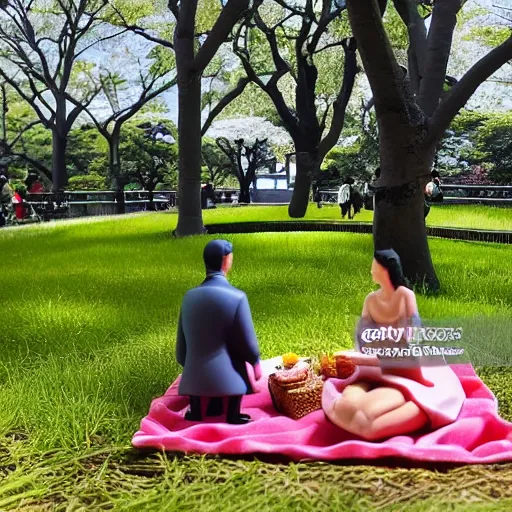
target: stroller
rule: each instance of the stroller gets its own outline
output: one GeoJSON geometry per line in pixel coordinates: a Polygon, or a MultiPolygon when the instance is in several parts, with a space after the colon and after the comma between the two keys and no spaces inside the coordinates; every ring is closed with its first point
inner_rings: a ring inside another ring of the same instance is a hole
{"type": "Polygon", "coordinates": [[[22,196],[19,192],[15,192],[12,202],[14,207],[8,218],[9,222],[13,224],[21,224],[27,221],[32,221],[38,223],[42,221],[41,217],[37,213],[31,203],[27,202],[22,196]]]}

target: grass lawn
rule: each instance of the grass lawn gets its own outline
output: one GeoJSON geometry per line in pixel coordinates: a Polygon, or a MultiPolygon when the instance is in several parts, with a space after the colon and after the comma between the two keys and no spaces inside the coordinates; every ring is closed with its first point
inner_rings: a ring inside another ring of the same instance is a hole
{"type": "MultiPolygon", "coordinates": [[[[268,461],[135,453],[128,445],[152,399],[163,393],[181,370],[174,359],[176,321],[183,292],[203,280],[201,252],[208,237],[170,238],[177,215],[164,213],[71,223],[59,223],[0,231],[0,252],[2,259],[0,394],[0,510],[191,510],[320,510],[404,510],[424,511],[445,510],[504,510],[512,506],[512,464],[433,471],[319,463],[277,464],[268,461]]],[[[234,266],[230,281],[248,293],[263,358],[292,350],[306,355],[350,346],[353,327],[367,293],[374,288],[370,278],[372,236],[343,233],[270,233],[225,236],[234,243],[234,266]]],[[[474,363],[489,365],[479,372],[500,399],[501,416],[512,420],[512,393],[509,383],[512,372],[490,366],[508,361],[512,307],[512,247],[434,239],[429,242],[444,292],[435,298],[417,296],[420,314],[430,321],[463,323],[481,334],[468,340],[468,354],[474,363]]],[[[285,214],[286,208],[230,208],[205,212],[205,222],[267,219],[273,211],[285,214]]],[[[478,227],[491,219],[484,211],[478,227]]],[[[500,230],[508,224],[502,216],[500,230]]],[[[322,214],[337,208],[322,208],[322,214]]],[[[464,218],[473,216],[468,208],[464,218]]]]}
{"type": "MultiPolygon", "coordinates": [[[[512,230],[512,208],[503,208],[478,205],[433,205],[427,218],[427,226],[456,227],[489,230],[512,230]]],[[[255,206],[234,208],[228,206],[220,208],[223,212],[222,216],[218,216],[215,210],[207,210],[203,212],[204,222],[233,222],[278,220],[287,221],[291,220],[288,215],[286,206],[273,206],[259,207],[255,206]]],[[[339,205],[327,204],[318,209],[315,203],[310,203],[304,220],[341,220],[339,205]]],[[[354,222],[373,222],[373,212],[364,209],[355,217],[354,222]]],[[[346,219],[345,222],[351,222],[346,219]]]]}

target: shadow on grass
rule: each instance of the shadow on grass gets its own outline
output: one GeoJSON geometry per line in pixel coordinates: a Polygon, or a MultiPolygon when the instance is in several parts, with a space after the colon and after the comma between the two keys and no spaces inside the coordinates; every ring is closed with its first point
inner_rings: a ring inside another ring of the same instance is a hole
{"type": "MultiPolygon", "coordinates": [[[[182,452],[164,452],[159,450],[127,448],[123,456],[124,463],[128,465],[122,470],[127,473],[137,474],[137,465],[142,462],[152,464],[161,464],[158,454],[165,453],[166,458],[180,461],[186,464],[189,459],[194,456],[203,458],[207,461],[233,461],[256,462],[280,466],[287,466],[300,464],[320,469],[324,467],[377,467],[395,469],[421,469],[433,472],[447,473],[455,468],[472,467],[465,463],[421,461],[398,457],[385,457],[374,459],[348,459],[328,461],[314,460],[295,460],[280,454],[257,453],[246,455],[202,455],[186,454],[182,452]],[[130,472],[130,464],[136,466],[130,472]]],[[[512,463],[508,462],[478,465],[483,468],[504,469],[512,471],[512,463]]],[[[155,475],[163,473],[163,471],[158,471],[155,466],[155,475]]]]}

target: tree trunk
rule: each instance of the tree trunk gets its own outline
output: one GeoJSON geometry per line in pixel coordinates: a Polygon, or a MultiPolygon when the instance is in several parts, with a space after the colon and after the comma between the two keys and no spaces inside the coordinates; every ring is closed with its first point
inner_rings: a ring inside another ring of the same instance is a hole
{"type": "Polygon", "coordinates": [[[199,75],[185,82],[182,80],[178,82],[179,102],[179,118],[178,122],[179,140],[179,152],[178,213],[178,222],[175,235],[180,236],[203,234],[204,230],[202,216],[200,190],[201,184],[201,81],[199,75]]]}
{"type": "Polygon", "coordinates": [[[68,182],[66,162],[67,134],[66,136],[62,136],[57,129],[52,129],[52,189],[54,192],[63,191],[68,182]]]}
{"type": "MultiPolygon", "coordinates": [[[[428,174],[432,163],[431,153],[423,157],[423,163],[415,158],[415,165],[422,164],[423,172],[411,172],[411,181],[401,186],[386,187],[378,188],[375,195],[375,207],[373,225],[374,246],[376,250],[393,248],[400,256],[405,276],[412,285],[423,287],[425,291],[435,292],[439,290],[439,282],[433,266],[427,240],[424,213],[424,179],[420,177],[428,174]]],[[[407,161],[407,155],[403,155],[403,161],[407,161]]],[[[385,162],[381,161],[381,167],[384,168],[385,162]]]]}
{"type": "Polygon", "coordinates": [[[109,144],[109,175],[112,187],[115,192],[117,214],[124,214],[126,210],[124,192],[124,181],[121,175],[121,166],[119,154],[120,131],[114,129],[109,139],[107,139],[109,144]]]}
{"type": "Polygon", "coordinates": [[[179,104],[178,127],[178,146],[179,160],[178,169],[179,173],[178,188],[178,221],[175,236],[181,236],[203,234],[205,230],[203,225],[201,203],[201,73],[190,69],[194,59],[194,42],[193,33],[184,33],[181,38],[179,29],[175,33],[175,47],[178,81],[177,79],[179,104]]]}
{"type": "Polygon", "coordinates": [[[245,177],[240,179],[239,180],[240,188],[240,193],[239,202],[241,203],[245,203],[249,204],[251,202],[249,190],[250,181],[245,177]]]}
{"type": "Polygon", "coordinates": [[[297,151],[296,156],[296,171],[295,182],[291,200],[289,205],[288,212],[289,216],[293,218],[301,218],[305,216],[309,200],[310,189],[314,175],[319,169],[318,156],[316,152],[301,152],[297,151]]]}

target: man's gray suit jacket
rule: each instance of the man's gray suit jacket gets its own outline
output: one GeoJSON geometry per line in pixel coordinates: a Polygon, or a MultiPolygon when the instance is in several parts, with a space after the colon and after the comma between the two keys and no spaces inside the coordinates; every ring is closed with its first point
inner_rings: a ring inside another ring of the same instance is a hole
{"type": "Polygon", "coordinates": [[[178,325],[176,355],[178,363],[184,367],[179,387],[179,394],[211,397],[244,395],[253,391],[248,377],[245,362],[254,365],[259,362],[259,350],[248,301],[245,293],[231,285],[221,272],[210,273],[201,285],[188,291],[183,300],[178,325]]]}

